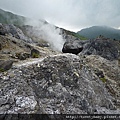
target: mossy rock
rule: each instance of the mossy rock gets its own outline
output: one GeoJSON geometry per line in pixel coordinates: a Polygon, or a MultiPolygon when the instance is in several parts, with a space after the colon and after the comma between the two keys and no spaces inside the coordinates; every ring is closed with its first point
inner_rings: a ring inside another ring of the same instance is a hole
{"type": "Polygon", "coordinates": [[[31,57],[34,58],[39,58],[40,56],[40,54],[38,50],[34,49],[32,49],[31,52],[31,57]]]}

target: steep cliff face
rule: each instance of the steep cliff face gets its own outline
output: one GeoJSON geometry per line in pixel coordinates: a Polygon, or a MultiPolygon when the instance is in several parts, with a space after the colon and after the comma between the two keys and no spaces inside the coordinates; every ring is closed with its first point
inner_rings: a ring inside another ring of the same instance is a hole
{"type": "Polygon", "coordinates": [[[31,62],[23,64],[17,64],[12,67],[12,69],[7,72],[1,73],[0,76],[0,113],[44,113],[48,114],[55,113],[61,114],[74,113],[74,114],[81,113],[119,113],[120,111],[114,103],[116,99],[112,96],[110,94],[106,88],[104,84],[100,79],[94,72],[89,65],[86,64],[84,58],[79,58],[81,57],[71,54],[56,54],[58,55],[54,55],[41,59],[39,59],[35,62],[31,62]]]}

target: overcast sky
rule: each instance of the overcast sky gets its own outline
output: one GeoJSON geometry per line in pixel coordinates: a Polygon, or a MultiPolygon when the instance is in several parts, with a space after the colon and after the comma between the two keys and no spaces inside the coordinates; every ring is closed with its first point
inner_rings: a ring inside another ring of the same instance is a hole
{"type": "Polygon", "coordinates": [[[45,19],[49,22],[51,23],[67,29],[75,31],[79,30],[83,28],[89,27],[95,25],[105,25],[113,27],[118,28],[120,27],[120,0],[0,0],[0,8],[11,11],[18,14],[36,19],[40,19],[41,18],[45,19]]]}

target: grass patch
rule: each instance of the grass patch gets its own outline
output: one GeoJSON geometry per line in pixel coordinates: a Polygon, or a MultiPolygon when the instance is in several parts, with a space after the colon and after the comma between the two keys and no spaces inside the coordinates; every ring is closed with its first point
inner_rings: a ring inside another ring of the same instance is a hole
{"type": "Polygon", "coordinates": [[[2,68],[0,68],[0,72],[4,72],[5,70],[2,68]]]}
{"type": "Polygon", "coordinates": [[[39,54],[35,53],[32,53],[32,58],[39,58],[40,57],[39,54]]]}
{"type": "Polygon", "coordinates": [[[99,79],[104,83],[107,81],[105,77],[101,78],[99,79]]]}
{"type": "Polygon", "coordinates": [[[85,38],[85,37],[80,35],[77,33],[72,32],[71,34],[76,37],[82,40],[87,40],[87,38],[85,38]]]}

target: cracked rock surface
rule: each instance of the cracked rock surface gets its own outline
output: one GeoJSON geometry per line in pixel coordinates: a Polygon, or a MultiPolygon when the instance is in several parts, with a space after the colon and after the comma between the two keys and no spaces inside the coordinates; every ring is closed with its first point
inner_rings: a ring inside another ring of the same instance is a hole
{"type": "Polygon", "coordinates": [[[0,113],[23,113],[58,114],[85,114],[89,113],[94,114],[110,114],[114,113],[115,114],[120,113],[120,111],[114,103],[115,99],[108,91],[105,86],[105,85],[95,73],[93,69],[89,65],[85,63],[84,58],[71,54],[59,54],[55,55],[51,55],[35,62],[32,62],[28,64],[22,64],[17,66],[13,66],[12,69],[6,72],[0,73],[0,113]]]}

